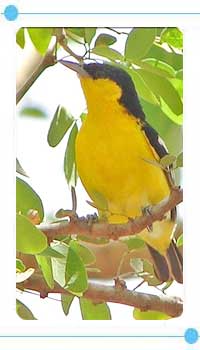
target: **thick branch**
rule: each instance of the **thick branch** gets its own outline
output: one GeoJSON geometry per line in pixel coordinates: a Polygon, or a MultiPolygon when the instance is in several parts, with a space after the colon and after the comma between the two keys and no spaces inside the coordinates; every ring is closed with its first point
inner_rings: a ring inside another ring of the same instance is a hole
{"type": "Polygon", "coordinates": [[[104,237],[112,239],[117,239],[124,236],[134,235],[140,232],[147,227],[150,227],[155,221],[162,220],[167,212],[183,201],[183,192],[180,188],[172,189],[170,196],[166,198],[158,204],[151,208],[151,215],[142,216],[137,218],[134,220],[130,220],[125,224],[109,224],[104,222],[92,223],[88,223],[87,220],[83,220],[78,218],[74,219],[69,222],[63,222],[52,224],[45,225],[43,224],[36,226],[51,240],[52,240],[59,236],[63,236],[68,235],[75,234],[93,237],[94,238],[100,237],[104,237]]]}
{"type": "MultiPolygon", "coordinates": [[[[150,294],[132,291],[122,287],[111,286],[93,283],[89,283],[87,291],[83,293],[83,296],[96,302],[109,302],[122,304],[131,306],[139,309],[145,311],[149,310],[162,312],[172,317],[177,317],[181,315],[183,310],[183,305],[181,300],[177,298],[164,296],[165,295],[158,296],[150,294]]],[[[21,284],[18,285],[19,288],[24,290],[25,289],[33,290],[39,292],[41,296],[46,296],[50,293],[56,293],[69,294],[66,290],[57,284],[55,286],[52,290],[46,285],[42,278],[36,275],[32,275],[30,278],[21,284]]]]}
{"type": "Polygon", "coordinates": [[[17,91],[16,98],[16,103],[18,104],[23,97],[33,84],[43,71],[50,66],[54,65],[56,63],[54,53],[53,55],[54,48],[53,46],[53,49],[49,50],[41,61],[35,68],[35,69],[25,82],[21,88],[17,91]]]}

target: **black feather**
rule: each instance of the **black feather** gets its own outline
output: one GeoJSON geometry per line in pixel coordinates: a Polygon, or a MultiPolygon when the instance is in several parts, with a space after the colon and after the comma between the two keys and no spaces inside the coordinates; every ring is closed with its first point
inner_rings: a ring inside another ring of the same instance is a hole
{"type": "Polygon", "coordinates": [[[142,120],[145,120],[145,115],[140,104],[138,96],[133,82],[131,78],[128,73],[124,70],[118,67],[106,63],[100,64],[102,63],[92,63],[88,64],[84,64],[83,67],[86,72],[94,79],[109,79],[113,80],[116,84],[120,86],[122,91],[122,94],[119,100],[119,103],[124,106],[129,113],[142,120]]]}

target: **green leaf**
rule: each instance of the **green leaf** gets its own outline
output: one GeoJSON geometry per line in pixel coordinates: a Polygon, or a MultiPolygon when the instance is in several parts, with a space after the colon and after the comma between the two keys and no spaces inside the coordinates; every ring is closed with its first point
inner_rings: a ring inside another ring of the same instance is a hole
{"type": "Polygon", "coordinates": [[[182,150],[182,127],[178,124],[176,123],[164,113],[160,106],[151,104],[141,99],[141,103],[146,116],[147,122],[156,130],[167,146],[169,153],[177,156],[182,150]]]}
{"type": "MultiPolygon", "coordinates": [[[[52,249],[56,252],[61,255],[60,258],[64,258],[63,257],[65,258],[65,261],[68,253],[68,245],[66,243],[62,242],[52,242],[51,245],[52,249]]],[[[57,256],[56,256],[57,258],[59,257],[57,256]]]]}
{"type": "Polygon", "coordinates": [[[177,91],[179,95],[181,98],[182,100],[183,96],[183,83],[182,79],[172,78],[169,79],[169,80],[177,91]]]}
{"type": "Polygon", "coordinates": [[[91,42],[96,33],[96,28],[90,27],[92,28],[88,27],[87,27],[83,30],[85,31],[84,36],[86,42],[90,45],[91,42]]]}
{"type": "Polygon", "coordinates": [[[121,60],[123,61],[124,59],[120,52],[117,51],[107,46],[97,46],[91,50],[92,53],[99,56],[105,57],[110,60],[112,61],[121,60]]]}
{"type": "Polygon", "coordinates": [[[97,38],[95,42],[95,47],[100,46],[109,46],[113,44],[117,41],[116,37],[109,34],[101,33],[103,34],[100,34],[97,38]]]}
{"type": "Polygon", "coordinates": [[[183,80],[183,69],[181,69],[177,71],[176,74],[176,78],[179,79],[183,80]]]}
{"type": "Polygon", "coordinates": [[[170,46],[174,47],[175,48],[182,49],[183,47],[183,35],[181,31],[177,28],[166,28],[162,31],[160,39],[162,43],[165,42],[170,46]]]}
{"type": "Polygon", "coordinates": [[[156,95],[160,96],[169,107],[176,115],[180,115],[182,113],[183,109],[182,102],[180,97],[177,91],[169,80],[164,77],[159,76],[141,69],[137,71],[138,73],[144,80],[149,87],[150,90],[156,95]]]}
{"type": "Polygon", "coordinates": [[[82,260],[84,264],[85,265],[89,265],[95,262],[96,260],[96,258],[93,252],[85,246],[83,245],[79,242],[78,241],[72,240],[70,244],[72,248],[73,248],[82,260]]]}
{"type": "Polygon", "coordinates": [[[71,28],[67,28],[66,30],[80,37],[85,37],[85,28],[81,27],[69,27],[71,28]]]}
{"type": "Polygon", "coordinates": [[[24,272],[26,270],[26,266],[24,264],[22,260],[18,259],[16,259],[16,271],[24,272]]]}
{"type": "Polygon", "coordinates": [[[160,164],[165,168],[171,165],[176,161],[176,157],[174,155],[168,154],[166,155],[160,159],[160,164]]]}
{"type": "Polygon", "coordinates": [[[157,160],[147,159],[143,158],[144,161],[152,165],[162,169],[164,170],[164,168],[162,164],[158,161],[157,160]]]}
{"type": "Polygon", "coordinates": [[[59,254],[60,254],[60,257],[55,257],[57,258],[52,257],[52,262],[53,276],[55,281],[63,287],[65,286],[65,279],[66,263],[68,252],[68,248],[69,248],[65,243],[61,242],[52,242],[51,245],[52,249],[59,254]]]}
{"type": "Polygon", "coordinates": [[[156,278],[154,270],[153,265],[146,260],[138,258],[134,258],[130,260],[130,265],[133,269],[139,278],[140,277],[151,286],[156,286],[161,284],[161,282],[156,278]]]}
{"type": "Polygon", "coordinates": [[[161,284],[161,281],[156,277],[153,265],[148,261],[147,260],[143,260],[143,273],[139,275],[147,282],[149,286],[156,286],[161,284]]]}
{"type": "Polygon", "coordinates": [[[182,126],[183,124],[183,114],[178,115],[173,112],[172,111],[170,108],[162,98],[160,98],[160,103],[162,111],[169,117],[172,121],[178,125],[182,126]]]}
{"type": "Polygon", "coordinates": [[[65,276],[65,281],[66,283],[65,288],[74,293],[82,293],[87,290],[88,286],[86,268],[85,270],[84,264],[81,258],[77,253],[73,246],[73,242],[70,242],[67,258],[65,276]]]}
{"type": "Polygon", "coordinates": [[[179,53],[171,52],[167,51],[166,48],[163,47],[156,43],[156,44],[154,43],[150,49],[147,55],[145,55],[146,59],[148,57],[158,59],[164,62],[165,62],[171,66],[176,70],[182,69],[183,67],[183,55],[179,53]]]}
{"type": "Polygon", "coordinates": [[[62,287],[64,288],[65,284],[65,276],[66,262],[66,258],[64,259],[52,258],[52,263],[53,277],[56,282],[62,287]]]}
{"type": "Polygon", "coordinates": [[[37,210],[38,213],[41,221],[43,220],[44,214],[43,206],[42,202],[40,198],[37,194],[26,182],[19,178],[17,178],[16,181],[16,212],[24,215],[27,216],[30,209],[37,210]]]}
{"type": "Polygon", "coordinates": [[[49,288],[53,289],[54,287],[54,283],[53,272],[52,267],[51,258],[49,257],[38,255],[36,255],[36,259],[40,269],[41,269],[43,275],[46,282],[49,287],[49,288]]]}
{"type": "Polygon", "coordinates": [[[53,147],[57,146],[63,138],[66,133],[71,126],[74,120],[73,116],[63,107],[59,105],[57,108],[51,123],[48,134],[47,141],[48,139],[48,144],[53,147]]]}
{"type": "Polygon", "coordinates": [[[23,215],[17,214],[16,217],[16,243],[17,251],[27,254],[35,254],[39,253],[44,250],[47,246],[47,239],[43,232],[38,229],[23,215]]]}
{"type": "Polygon", "coordinates": [[[22,272],[17,272],[16,275],[16,283],[21,283],[28,279],[32,274],[33,276],[33,274],[35,270],[32,268],[28,268],[26,271],[22,272]]]}
{"type": "Polygon", "coordinates": [[[67,145],[64,158],[64,171],[67,182],[69,185],[76,186],[77,178],[77,174],[75,160],[75,144],[76,138],[78,131],[77,125],[75,123],[69,135],[69,136],[67,145]]]}
{"type": "Polygon", "coordinates": [[[85,112],[81,113],[80,117],[79,118],[81,119],[82,123],[84,122],[87,116],[87,113],[83,113],[85,112]]]}
{"type": "Polygon", "coordinates": [[[46,249],[39,254],[38,254],[39,256],[48,257],[60,258],[64,258],[66,257],[62,254],[58,252],[54,249],[48,246],[46,249]]]}
{"type": "Polygon", "coordinates": [[[27,29],[31,40],[33,44],[37,50],[41,55],[44,55],[46,52],[50,43],[53,32],[53,30],[54,29],[45,27],[43,28],[30,28],[30,27],[27,29]]]}
{"type": "Polygon", "coordinates": [[[28,176],[22,167],[18,159],[16,157],[16,172],[17,172],[22,175],[28,177],[28,176]]]}
{"type": "Polygon", "coordinates": [[[167,320],[171,318],[171,317],[164,313],[157,311],[140,311],[139,309],[135,308],[133,311],[133,315],[134,319],[139,320],[167,320]]]}
{"type": "Polygon", "coordinates": [[[126,39],[125,52],[125,56],[127,60],[132,60],[141,58],[145,56],[145,55],[149,50],[153,43],[155,39],[156,33],[156,29],[154,28],[134,28],[129,34],[127,40],[126,39]]]}
{"type": "Polygon", "coordinates": [[[33,314],[29,308],[27,306],[17,299],[16,302],[16,311],[19,317],[25,320],[36,320],[35,316],[33,314]]]}
{"type": "Polygon", "coordinates": [[[140,66],[143,68],[146,70],[152,71],[151,72],[162,76],[174,78],[176,76],[176,72],[174,68],[170,65],[158,59],[152,58],[146,58],[142,60],[142,64],[146,63],[145,64],[145,66],[140,66]]]}
{"type": "Polygon", "coordinates": [[[85,32],[84,28],[65,28],[66,37],[68,44],[76,45],[78,44],[82,44],[82,46],[85,42],[85,32]]]}
{"type": "Polygon", "coordinates": [[[20,110],[20,114],[21,116],[25,116],[39,118],[46,118],[47,116],[46,112],[40,108],[38,107],[31,107],[27,106],[20,110]]]}
{"type": "Polygon", "coordinates": [[[101,303],[93,303],[91,300],[81,297],[79,300],[82,317],[83,320],[111,320],[111,315],[110,310],[107,304],[103,302],[101,303]]]}
{"type": "Polygon", "coordinates": [[[158,99],[154,93],[153,95],[153,93],[142,77],[134,70],[133,69],[129,69],[128,72],[132,79],[134,83],[138,95],[146,101],[153,104],[157,104],[159,103],[158,99]]]}
{"type": "Polygon", "coordinates": [[[176,160],[176,167],[178,168],[183,167],[183,152],[181,152],[178,156],[176,160]]]}
{"type": "Polygon", "coordinates": [[[124,244],[125,243],[128,247],[128,249],[131,251],[132,250],[144,248],[145,244],[143,240],[137,237],[130,237],[132,238],[127,238],[122,240],[124,244]]]}
{"type": "Polygon", "coordinates": [[[23,49],[25,45],[25,41],[24,28],[21,28],[17,31],[16,36],[16,41],[19,46],[23,49]]]}
{"type": "Polygon", "coordinates": [[[139,274],[143,272],[143,260],[139,258],[132,258],[134,259],[130,259],[130,265],[133,269],[135,273],[139,275],[139,274]]]}
{"type": "Polygon", "coordinates": [[[73,301],[74,297],[75,296],[70,294],[68,295],[61,294],[61,303],[63,311],[66,316],[69,314],[69,310],[73,301]]]}
{"type": "Polygon", "coordinates": [[[176,243],[177,247],[183,246],[183,234],[181,234],[178,238],[176,243]]]}

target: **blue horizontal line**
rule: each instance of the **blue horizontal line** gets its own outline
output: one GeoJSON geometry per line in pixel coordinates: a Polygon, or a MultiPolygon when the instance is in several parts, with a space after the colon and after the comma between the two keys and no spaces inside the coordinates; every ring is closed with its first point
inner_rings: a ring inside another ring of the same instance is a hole
{"type": "Polygon", "coordinates": [[[0,335],[0,338],[184,338],[184,336],[180,335],[162,335],[158,336],[154,335],[146,335],[142,336],[138,335],[114,335],[0,335]]]}
{"type": "MultiPolygon", "coordinates": [[[[103,12],[92,12],[88,13],[80,12],[79,13],[75,12],[58,12],[53,13],[45,12],[47,13],[35,12],[30,13],[24,12],[19,12],[18,15],[200,15],[200,12],[173,12],[175,13],[167,12],[158,12],[154,13],[140,12],[129,12],[119,13],[111,12],[107,13],[103,12]]],[[[1,15],[5,14],[1,12],[1,15]]]]}
{"type": "Polygon", "coordinates": [[[44,15],[42,14],[49,15],[154,15],[152,14],[159,15],[179,15],[190,14],[192,15],[197,14],[199,15],[200,13],[161,13],[163,12],[157,13],[153,13],[139,12],[135,13],[133,12],[115,13],[106,13],[102,12],[100,13],[96,12],[86,13],[78,13],[74,12],[64,13],[60,12],[62,13],[20,13],[18,14],[26,15],[30,14],[37,15],[44,15]]]}

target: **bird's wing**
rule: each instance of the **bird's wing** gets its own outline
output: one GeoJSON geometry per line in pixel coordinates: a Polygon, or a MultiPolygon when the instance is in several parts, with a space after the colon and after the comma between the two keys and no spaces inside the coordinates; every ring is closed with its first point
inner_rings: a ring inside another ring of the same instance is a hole
{"type": "Polygon", "coordinates": [[[168,151],[166,146],[164,143],[164,142],[158,134],[156,130],[153,128],[145,121],[142,125],[142,128],[146,136],[154,151],[156,151],[156,152],[160,159],[161,158],[168,154],[168,151]]]}
{"type": "MultiPolygon", "coordinates": [[[[142,123],[142,129],[152,149],[154,154],[156,153],[156,154],[160,159],[166,155],[170,154],[169,153],[166,146],[164,142],[155,129],[153,128],[152,128],[146,121],[142,123]]],[[[169,187],[171,188],[175,185],[173,172],[172,167],[173,166],[170,166],[166,168],[165,175],[168,181],[169,187]]],[[[176,218],[176,208],[171,209],[171,218],[174,222],[176,218]]]]}
{"type": "MultiPolygon", "coordinates": [[[[147,245],[154,262],[154,266],[155,272],[158,277],[161,281],[167,281],[171,275],[178,283],[183,283],[183,273],[182,275],[183,267],[183,263],[182,256],[178,249],[174,240],[173,239],[166,253],[165,257],[159,253],[151,246],[147,245]]],[[[142,123],[142,128],[149,143],[152,148],[154,154],[156,154],[160,159],[169,153],[163,141],[156,131],[146,121],[142,123]]],[[[171,165],[166,169],[165,174],[167,179],[170,187],[175,186],[173,174],[172,167],[171,165]]],[[[175,222],[176,216],[176,207],[171,210],[171,220],[175,222]]]]}

